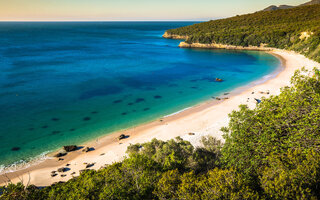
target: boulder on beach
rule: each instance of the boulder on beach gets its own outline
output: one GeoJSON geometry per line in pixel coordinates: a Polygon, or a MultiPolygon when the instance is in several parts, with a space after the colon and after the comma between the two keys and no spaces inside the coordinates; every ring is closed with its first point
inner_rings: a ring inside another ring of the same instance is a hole
{"type": "Polygon", "coordinates": [[[63,167],[59,168],[56,170],[59,172],[63,172],[67,171],[67,168],[63,167]]]}
{"type": "Polygon", "coordinates": [[[118,140],[120,140],[130,137],[123,134],[121,134],[118,138],[118,140]]]}
{"type": "Polygon", "coordinates": [[[94,163],[90,163],[86,165],[86,168],[90,168],[90,167],[94,166],[94,163]]]}
{"type": "Polygon", "coordinates": [[[82,151],[83,152],[89,152],[90,150],[90,148],[89,147],[85,147],[82,151]]]}
{"type": "Polygon", "coordinates": [[[77,150],[78,147],[75,145],[67,145],[69,146],[64,146],[63,149],[67,152],[69,152],[77,150]]]}
{"type": "Polygon", "coordinates": [[[56,154],[53,156],[59,158],[59,160],[61,159],[58,157],[62,157],[68,154],[64,152],[60,152],[56,154]]]}
{"type": "Polygon", "coordinates": [[[92,147],[85,147],[82,151],[82,152],[86,152],[93,151],[95,149],[92,147]]]}

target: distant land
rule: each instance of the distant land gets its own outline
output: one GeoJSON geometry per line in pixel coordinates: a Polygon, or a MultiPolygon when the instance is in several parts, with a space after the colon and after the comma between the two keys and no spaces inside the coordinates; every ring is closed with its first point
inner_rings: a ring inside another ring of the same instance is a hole
{"type": "MultiPolygon", "coordinates": [[[[262,10],[263,11],[272,11],[276,10],[287,9],[295,7],[297,7],[297,6],[285,5],[275,6],[277,5],[272,5],[262,10]]],[[[320,0],[312,0],[312,1],[299,5],[298,6],[302,6],[311,5],[320,4],[320,0]]]]}
{"type": "Polygon", "coordinates": [[[205,46],[211,48],[235,48],[234,46],[249,48],[275,48],[289,50],[302,54],[320,63],[320,47],[319,43],[320,39],[320,4],[314,5],[299,6],[289,9],[284,9],[266,12],[262,11],[244,15],[232,17],[226,19],[214,20],[180,28],[167,30],[163,37],[178,39],[182,39],[186,40],[179,47],[194,47],[205,46]]]}

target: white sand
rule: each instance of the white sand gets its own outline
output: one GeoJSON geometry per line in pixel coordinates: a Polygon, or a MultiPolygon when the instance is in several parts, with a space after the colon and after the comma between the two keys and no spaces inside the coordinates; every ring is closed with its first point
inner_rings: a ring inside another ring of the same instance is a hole
{"type": "Polygon", "coordinates": [[[64,161],[57,161],[57,158],[52,158],[38,164],[25,169],[4,175],[0,175],[0,183],[3,184],[10,178],[13,184],[23,180],[24,184],[34,184],[38,186],[46,186],[59,181],[66,181],[72,177],[71,173],[75,171],[77,176],[80,170],[85,168],[84,162],[96,164],[89,169],[98,169],[106,164],[110,164],[116,161],[122,160],[125,155],[126,148],[130,144],[147,142],[154,138],[162,140],[167,140],[179,136],[189,141],[194,145],[198,145],[201,137],[205,135],[211,135],[222,140],[222,133],[219,128],[228,125],[228,114],[233,110],[237,109],[240,104],[247,104],[250,108],[254,108],[256,104],[255,98],[259,99],[264,96],[276,95],[280,93],[280,88],[286,86],[290,85],[290,79],[296,70],[304,67],[311,70],[315,67],[320,67],[320,64],[310,60],[303,56],[295,53],[281,50],[272,50],[272,54],[281,58],[285,68],[275,77],[262,83],[254,83],[249,86],[239,88],[230,94],[232,95],[229,99],[222,101],[212,100],[179,113],[165,118],[161,121],[159,120],[117,133],[103,137],[86,145],[95,148],[95,150],[87,153],[79,151],[70,153],[66,156],[64,161]],[[50,177],[51,171],[55,170],[66,165],[68,162],[70,170],[64,173],[60,173],[55,177],[50,177]],[[117,139],[114,139],[122,133],[131,136],[128,138],[120,141],[121,145],[117,139]],[[66,174],[66,177],[61,177],[60,174],[66,174]],[[187,135],[191,132],[196,135],[187,135]]]}

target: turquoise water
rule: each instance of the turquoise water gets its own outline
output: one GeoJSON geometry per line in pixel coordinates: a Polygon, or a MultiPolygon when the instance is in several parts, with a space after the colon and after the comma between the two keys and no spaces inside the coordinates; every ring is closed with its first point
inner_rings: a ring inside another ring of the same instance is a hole
{"type": "Polygon", "coordinates": [[[165,30],[192,24],[192,22],[141,22],[41,23],[9,23],[1,22],[0,27],[0,140],[0,165],[7,166],[17,162],[27,161],[45,152],[55,150],[63,145],[74,144],[79,144],[111,132],[155,119],[178,111],[239,87],[247,84],[273,72],[278,68],[280,61],[276,58],[263,52],[247,51],[209,50],[181,49],[177,47],[180,41],[165,39],[161,37],[165,30]],[[214,82],[215,77],[223,78],[224,82],[214,82]]]}

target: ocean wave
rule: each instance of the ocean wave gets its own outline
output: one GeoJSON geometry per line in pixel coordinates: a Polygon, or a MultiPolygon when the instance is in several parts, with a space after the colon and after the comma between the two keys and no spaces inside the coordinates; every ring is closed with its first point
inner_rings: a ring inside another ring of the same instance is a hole
{"type": "Polygon", "coordinates": [[[48,155],[49,151],[47,151],[35,157],[31,158],[27,160],[22,160],[15,162],[12,164],[7,166],[3,165],[0,165],[0,175],[2,175],[8,173],[14,172],[20,170],[25,169],[33,165],[35,165],[49,158],[48,155]]]}
{"type": "Polygon", "coordinates": [[[188,107],[186,108],[181,110],[165,116],[163,117],[168,117],[178,114],[191,108],[193,107],[188,107]]]}

